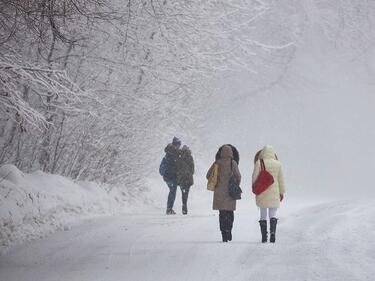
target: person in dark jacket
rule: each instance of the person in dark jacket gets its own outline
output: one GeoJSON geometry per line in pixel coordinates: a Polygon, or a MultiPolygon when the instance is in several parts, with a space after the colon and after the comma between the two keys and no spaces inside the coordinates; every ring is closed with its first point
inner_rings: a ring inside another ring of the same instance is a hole
{"type": "Polygon", "coordinates": [[[176,137],[174,137],[172,143],[168,144],[165,150],[166,154],[162,161],[162,165],[164,166],[162,174],[163,178],[167,185],[169,189],[169,193],[167,203],[167,208],[166,213],[167,215],[176,214],[174,210],[173,211],[173,206],[175,201],[177,186],[177,164],[179,156],[179,150],[181,145],[181,141],[176,137]]]}
{"type": "Polygon", "coordinates": [[[184,145],[180,151],[180,156],[177,162],[177,184],[180,186],[182,194],[182,212],[185,216],[188,212],[187,208],[187,204],[188,196],[190,188],[194,183],[193,179],[194,169],[194,161],[190,150],[188,146],[184,145]]]}
{"type": "Polygon", "coordinates": [[[219,220],[220,228],[222,235],[222,241],[227,242],[232,240],[232,230],[234,218],[234,210],[236,210],[236,201],[229,194],[229,181],[232,175],[232,173],[239,185],[241,180],[241,175],[238,168],[239,155],[237,150],[231,145],[225,145],[221,147],[216,155],[216,161],[212,165],[207,174],[207,178],[208,180],[215,164],[219,165],[218,181],[214,191],[213,202],[213,210],[219,210],[219,220]]]}

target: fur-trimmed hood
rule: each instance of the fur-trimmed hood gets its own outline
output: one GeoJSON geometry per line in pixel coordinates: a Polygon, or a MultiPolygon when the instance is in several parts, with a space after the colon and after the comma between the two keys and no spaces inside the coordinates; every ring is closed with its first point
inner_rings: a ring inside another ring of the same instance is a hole
{"type": "Polygon", "coordinates": [[[265,145],[260,154],[260,158],[263,159],[270,159],[277,160],[276,155],[274,149],[271,145],[265,145]]]}

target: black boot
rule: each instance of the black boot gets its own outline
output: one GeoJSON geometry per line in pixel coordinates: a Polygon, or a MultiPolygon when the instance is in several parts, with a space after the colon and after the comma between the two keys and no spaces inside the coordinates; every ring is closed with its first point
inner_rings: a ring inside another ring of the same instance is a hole
{"type": "Polygon", "coordinates": [[[277,223],[277,219],[275,218],[271,218],[270,221],[270,241],[271,243],[275,243],[276,227],[277,223]]]}
{"type": "Polygon", "coordinates": [[[231,240],[231,232],[230,230],[231,228],[229,224],[228,213],[228,211],[224,210],[220,210],[219,212],[219,216],[220,228],[222,235],[222,240],[223,242],[227,242],[231,240]]]}
{"type": "Polygon", "coordinates": [[[182,207],[182,213],[183,215],[187,215],[188,212],[187,207],[188,206],[184,205],[182,207]]]}
{"type": "Polygon", "coordinates": [[[219,213],[219,219],[220,229],[222,236],[222,240],[223,242],[227,242],[228,241],[226,233],[226,228],[225,215],[225,211],[220,210],[219,213]]]}
{"type": "Polygon", "coordinates": [[[167,208],[166,213],[168,215],[175,215],[176,214],[174,210],[171,208],[167,208]]]}
{"type": "Polygon", "coordinates": [[[267,221],[265,220],[260,220],[259,222],[261,231],[262,239],[262,243],[266,243],[267,241],[267,221]]]}
{"type": "Polygon", "coordinates": [[[228,242],[228,236],[227,231],[223,231],[221,232],[222,234],[222,241],[224,242],[228,242]]]}
{"type": "Polygon", "coordinates": [[[232,241],[232,233],[230,229],[229,231],[228,229],[227,234],[228,241],[232,241]]]}

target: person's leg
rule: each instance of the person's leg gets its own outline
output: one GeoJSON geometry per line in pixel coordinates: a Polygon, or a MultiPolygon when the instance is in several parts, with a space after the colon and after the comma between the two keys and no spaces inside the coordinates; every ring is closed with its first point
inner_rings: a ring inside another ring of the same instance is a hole
{"type": "Polygon", "coordinates": [[[234,218],[234,211],[228,211],[228,239],[230,241],[232,241],[232,233],[234,218]]]}
{"type": "Polygon", "coordinates": [[[226,233],[227,215],[225,210],[220,210],[219,212],[219,216],[220,230],[222,234],[222,240],[223,242],[227,242],[228,240],[227,233],[226,233]]]}
{"type": "Polygon", "coordinates": [[[187,214],[187,203],[190,187],[181,187],[182,197],[182,212],[183,214],[187,214]]]}
{"type": "Polygon", "coordinates": [[[278,208],[269,208],[269,217],[270,219],[275,218],[276,218],[276,215],[278,208]]]}
{"type": "Polygon", "coordinates": [[[271,208],[269,209],[270,227],[270,241],[271,243],[275,243],[276,237],[276,232],[277,220],[276,216],[277,208],[271,208]]]}
{"type": "Polygon", "coordinates": [[[268,210],[267,208],[260,208],[260,218],[261,222],[263,220],[267,220],[268,210]]]}
{"type": "Polygon", "coordinates": [[[267,208],[260,208],[260,219],[259,221],[262,238],[262,243],[268,242],[267,241],[267,208]]]}
{"type": "Polygon", "coordinates": [[[229,217],[230,221],[229,228],[231,231],[233,227],[234,217],[234,211],[229,211],[229,217]]]}
{"type": "Polygon", "coordinates": [[[226,222],[225,219],[226,219],[225,215],[226,215],[224,210],[219,210],[219,219],[220,227],[220,231],[223,232],[225,231],[225,226],[226,222]]]}
{"type": "Polygon", "coordinates": [[[173,207],[175,200],[176,196],[177,186],[176,182],[172,181],[168,181],[167,184],[169,188],[170,191],[169,192],[167,204],[167,214],[174,214],[173,207]]]}

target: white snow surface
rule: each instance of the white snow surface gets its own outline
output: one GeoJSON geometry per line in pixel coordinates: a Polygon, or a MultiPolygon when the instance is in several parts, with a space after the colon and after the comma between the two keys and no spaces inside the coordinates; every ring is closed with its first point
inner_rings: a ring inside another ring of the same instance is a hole
{"type": "Polygon", "coordinates": [[[75,280],[79,281],[114,280],[142,281],[213,280],[217,281],[238,280],[338,280],[372,280],[375,275],[375,241],[371,238],[375,232],[375,205],[373,200],[358,201],[342,200],[311,201],[287,198],[280,209],[276,244],[260,244],[260,233],[258,223],[258,212],[251,195],[247,193],[239,204],[235,217],[232,242],[222,244],[219,230],[217,213],[211,210],[211,193],[207,191],[192,190],[194,204],[187,216],[182,216],[178,207],[176,216],[166,216],[163,209],[149,210],[131,214],[124,213],[117,216],[95,218],[73,227],[68,231],[61,231],[46,238],[12,248],[10,252],[0,258],[0,280],[15,281],[56,281],[75,280]]]}
{"type": "Polygon", "coordinates": [[[243,199],[238,202],[235,217],[232,242],[226,243],[221,242],[217,212],[212,210],[212,193],[205,190],[202,174],[191,190],[189,198],[189,213],[186,217],[181,214],[181,194],[178,190],[175,206],[176,216],[166,216],[164,206],[168,192],[166,185],[159,179],[150,180],[149,185],[153,187],[148,195],[159,202],[159,207],[136,203],[129,206],[118,189],[109,190],[92,183],[77,184],[63,177],[41,173],[23,174],[13,166],[7,165],[0,168],[1,184],[1,237],[4,249],[8,249],[0,258],[0,281],[63,281],[67,280],[88,281],[115,281],[119,280],[140,281],[213,280],[217,281],[238,280],[334,280],[372,280],[375,275],[375,242],[371,238],[375,232],[375,199],[353,198],[349,195],[333,198],[326,197],[296,196],[290,191],[278,212],[277,240],[275,244],[261,244],[257,208],[249,188],[244,185],[243,199]]]}
{"type": "Polygon", "coordinates": [[[57,230],[69,230],[71,226],[86,219],[98,216],[109,215],[113,215],[130,209],[135,210],[135,206],[129,204],[129,199],[136,201],[123,191],[115,187],[111,187],[90,182],[83,182],[75,183],[71,180],[58,175],[51,175],[38,171],[32,174],[25,174],[20,171],[13,165],[5,165],[0,168],[0,253],[4,253],[12,246],[23,242],[29,240],[43,237],[57,230]]]}

